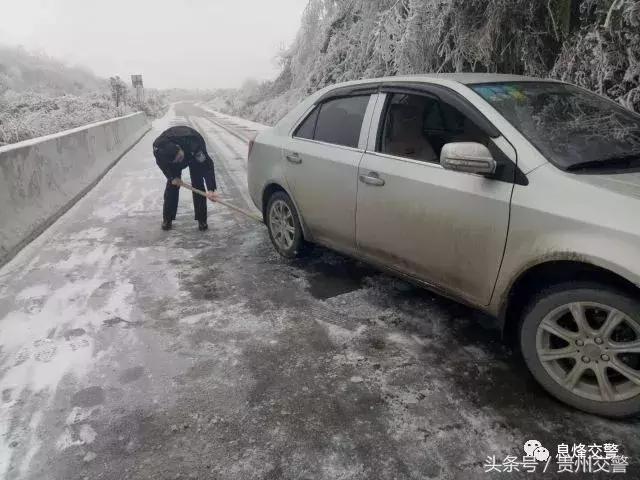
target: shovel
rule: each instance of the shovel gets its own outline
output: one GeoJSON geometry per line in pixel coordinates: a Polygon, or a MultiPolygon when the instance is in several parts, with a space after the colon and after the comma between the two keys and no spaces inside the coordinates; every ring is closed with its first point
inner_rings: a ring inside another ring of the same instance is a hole
{"type": "MultiPolygon", "coordinates": [[[[220,204],[232,210],[252,219],[257,222],[264,223],[263,219],[259,216],[253,213],[231,204],[221,200],[212,203],[220,204]]],[[[183,181],[181,186],[199,195],[206,197],[206,192],[195,188],[189,184],[183,181]]]]}

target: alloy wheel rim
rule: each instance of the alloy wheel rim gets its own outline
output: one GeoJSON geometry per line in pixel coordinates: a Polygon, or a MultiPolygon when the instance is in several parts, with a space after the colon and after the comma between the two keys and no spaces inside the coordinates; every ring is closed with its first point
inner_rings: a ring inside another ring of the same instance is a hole
{"type": "Polygon", "coordinates": [[[574,302],[557,308],[545,316],[538,327],[536,338],[536,349],[538,357],[548,374],[562,387],[583,398],[603,402],[611,402],[627,400],[640,394],[640,326],[637,321],[624,313],[612,307],[594,302],[574,302]]]}
{"type": "Polygon", "coordinates": [[[292,211],[286,203],[282,200],[276,200],[271,207],[269,219],[270,228],[274,239],[279,248],[283,250],[289,250],[293,245],[295,237],[295,229],[292,211]]]}

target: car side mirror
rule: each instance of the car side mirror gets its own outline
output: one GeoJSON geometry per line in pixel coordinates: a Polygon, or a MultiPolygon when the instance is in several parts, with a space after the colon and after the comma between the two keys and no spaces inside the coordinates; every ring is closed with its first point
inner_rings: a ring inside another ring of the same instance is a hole
{"type": "Polygon", "coordinates": [[[470,142],[457,142],[445,144],[442,149],[440,159],[440,163],[444,169],[449,170],[484,175],[494,174],[497,168],[497,163],[488,148],[480,143],[470,142]]]}

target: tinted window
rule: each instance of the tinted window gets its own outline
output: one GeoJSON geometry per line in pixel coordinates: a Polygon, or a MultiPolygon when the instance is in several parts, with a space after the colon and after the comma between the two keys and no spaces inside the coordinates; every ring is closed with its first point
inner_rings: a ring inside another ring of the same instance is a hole
{"type": "Polygon", "coordinates": [[[396,93],[389,96],[378,151],[396,156],[437,163],[443,146],[447,143],[456,142],[479,142],[486,145],[489,139],[466,117],[456,109],[434,97],[418,95],[396,93]]]}
{"type": "Polygon", "coordinates": [[[471,87],[493,106],[542,152],[552,163],[565,170],[611,169],[615,171],[621,171],[640,163],[640,116],[634,114],[620,106],[597,95],[567,84],[548,82],[506,82],[491,84],[475,85],[471,87]]]}
{"type": "Polygon", "coordinates": [[[294,137],[306,139],[313,139],[316,126],[316,121],[318,116],[319,108],[321,107],[316,107],[308,116],[298,127],[294,133],[294,137]]]}
{"type": "Polygon", "coordinates": [[[446,130],[444,117],[440,104],[437,100],[433,99],[425,98],[425,115],[424,128],[430,130],[446,130]]]}
{"type": "Polygon", "coordinates": [[[361,129],[365,113],[370,97],[366,95],[331,100],[322,104],[317,122],[314,140],[351,147],[358,147],[361,129]]]}

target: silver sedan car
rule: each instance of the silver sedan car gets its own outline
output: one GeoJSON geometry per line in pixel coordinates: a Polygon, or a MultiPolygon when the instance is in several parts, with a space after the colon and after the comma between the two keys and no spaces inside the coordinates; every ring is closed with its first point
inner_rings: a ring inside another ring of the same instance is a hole
{"type": "Polygon", "coordinates": [[[535,379],[553,396],[584,411],[612,417],[628,416],[640,412],[640,117],[609,100],[575,86],[561,82],[517,76],[462,74],[397,77],[358,81],[332,86],[312,95],[269,130],[259,134],[250,147],[248,178],[251,197],[264,216],[273,244],[281,255],[290,258],[303,254],[308,243],[322,244],[487,312],[500,319],[506,338],[515,341],[535,379]]]}

